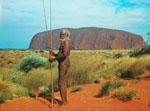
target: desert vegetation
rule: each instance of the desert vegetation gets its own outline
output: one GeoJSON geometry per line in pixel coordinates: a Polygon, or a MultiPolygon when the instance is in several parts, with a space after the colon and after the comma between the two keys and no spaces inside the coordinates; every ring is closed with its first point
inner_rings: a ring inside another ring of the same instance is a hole
{"type": "Polygon", "coordinates": [[[109,95],[111,91],[112,91],[121,87],[125,86],[125,83],[115,81],[113,82],[109,81],[105,83],[104,83],[101,88],[100,93],[99,92],[98,97],[101,97],[109,95]]]}
{"type": "Polygon", "coordinates": [[[82,91],[80,90],[82,90],[82,86],[80,85],[76,85],[78,86],[73,86],[72,88],[72,92],[82,91]]]}
{"type": "Polygon", "coordinates": [[[134,96],[135,98],[137,94],[136,90],[132,89],[128,90],[130,91],[125,91],[125,89],[120,88],[119,90],[114,93],[112,97],[115,98],[117,98],[123,101],[128,101],[133,99],[134,96]]]}
{"type": "Polygon", "coordinates": [[[127,84],[119,81],[108,81],[104,83],[101,87],[99,94],[98,93],[97,97],[102,97],[110,95],[112,95],[112,98],[116,98],[120,100],[125,101],[125,102],[128,101],[132,100],[133,98],[137,96],[137,91],[134,89],[128,89],[127,91],[126,85],[127,84]]]}
{"type": "MultiPolygon", "coordinates": [[[[136,79],[138,75],[142,74],[145,71],[150,71],[150,55],[146,53],[143,53],[138,56],[133,57],[129,55],[136,50],[92,50],[94,51],[86,50],[83,51],[75,50],[71,52],[71,66],[69,71],[67,75],[67,87],[74,87],[73,92],[80,90],[81,87],[76,87],[74,86],[79,86],[83,84],[95,83],[99,83],[104,80],[115,79],[127,79],[129,80],[136,79]]],[[[50,73],[48,59],[48,51],[44,51],[36,50],[35,51],[29,50],[1,50],[0,53],[0,102],[3,102],[8,99],[12,99],[18,97],[29,96],[36,97],[41,96],[43,97],[50,96],[51,85],[50,84],[50,73]]],[[[103,86],[101,90],[105,90],[98,96],[103,96],[109,94],[112,89],[118,88],[124,86],[124,83],[120,83],[116,81],[115,83],[108,82],[103,86]]],[[[54,61],[52,71],[53,69],[54,85],[54,90],[57,91],[59,90],[58,85],[58,75],[57,62],[54,61]]],[[[132,91],[126,92],[122,95],[123,91],[119,91],[114,96],[122,99],[126,101],[126,97],[134,95],[132,91]]]]}

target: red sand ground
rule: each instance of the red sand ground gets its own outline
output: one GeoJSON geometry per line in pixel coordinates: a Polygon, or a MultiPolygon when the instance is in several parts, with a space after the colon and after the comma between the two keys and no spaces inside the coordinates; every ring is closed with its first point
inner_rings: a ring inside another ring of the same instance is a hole
{"type": "MultiPolygon", "coordinates": [[[[99,98],[95,97],[98,93],[102,84],[103,83],[98,84],[94,84],[84,85],[82,91],[73,93],[71,93],[71,89],[69,87],[68,92],[68,105],[61,107],[57,104],[56,103],[52,109],[51,104],[49,101],[41,98],[33,99],[35,98],[20,98],[12,100],[6,101],[5,103],[1,104],[0,105],[0,111],[150,111],[150,80],[143,80],[138,82],[136,81],[131,81],[125,80],[123,81],[128,83],[127,87],[136,89],[140,97],[139,101],[138,99],[127,102],[124,102],[120,100],[111,98],[111,96],[108,96],[103,98],[99,98]]],[[[143,76],[141,77],[150,76],[150,73],[146,72],[146,73],[142,75],[143,76]]],[[[56,96],[59,96],[59,93],[55,93],[56,96]]]]}

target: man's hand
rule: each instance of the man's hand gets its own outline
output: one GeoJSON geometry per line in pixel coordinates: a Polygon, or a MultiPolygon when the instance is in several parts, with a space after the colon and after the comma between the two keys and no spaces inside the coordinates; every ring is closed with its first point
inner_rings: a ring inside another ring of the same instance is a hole
{"type": "Polygon", "coordinates": [[[56,59],[56,57],[54,56],[50,56],[49,61],[50,62],[54,62],[56,59]]]}
{"type": "Polygon", "coordinates": [[[49,55],[54,56],[52,55],[56,55],[55,54],[53,50],[49,50],[49,55]]]}

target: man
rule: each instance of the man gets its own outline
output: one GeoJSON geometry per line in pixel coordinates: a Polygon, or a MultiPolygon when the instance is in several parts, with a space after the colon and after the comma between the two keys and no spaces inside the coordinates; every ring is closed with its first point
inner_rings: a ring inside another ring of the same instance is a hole
{"type": "Polygon", "coordinates": [[[69,58],[71,47],[71,43],[69,38],[70,34],[70,32],[68,30],[64,29],[63,28],[60,32],[60,46],[59,51],[56,55],[53,51],[50,51],[50,55],[53,56],[49,58],[49,61],[52,62],[55,60],[57,60],[59,64],[58,66],[59,72],[59,82],[58,80],[59,85],[60,93],[62,100],[62,105],[66,105],[67,103],[67,91],[66,76],[67,72],[70,66],[70,62],[69,58]]]}

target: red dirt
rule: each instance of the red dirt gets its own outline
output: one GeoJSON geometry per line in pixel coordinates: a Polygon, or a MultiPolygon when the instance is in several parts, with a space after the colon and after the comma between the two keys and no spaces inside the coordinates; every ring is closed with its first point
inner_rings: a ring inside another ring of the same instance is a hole
{"type": "Polygon", "coordinates": [[[149,77],[150,79],[150,72],[146,71],[148,72],[144,72],[141,76],[140,74],[138,77],[143,78],[149,77]]]}
{"type": "MultiPolygon", "coordinates": [[[[68,103],[66,106],[62,107],[61,107],[57,104],[56,103],[52,109],[51,104],[49,101],[41,98],[33,99],[35,98],[20,98],[12,100],[6,101],[5,103],[1,104],[0,105],[0,111],[150,111],[150,80],[143,80],[138,82],[134,81],[132,81],[124,80],[124,82],[128,83],[127,87],[136,89],[140,99],[135,99],[131,101],[127,102],[124,102],[120,100],[116,99],[114,99],[110,96],[105,97],[103,98],[99,98],[95,97],[99,92],[102,83],[98,84],[94,84],[84,85],[82,89],[82,91],[73,93],[71,93],[71,89],[69,87],[68,92],[68,103]]],[[[59,93],[55,93],[55,96],[59,96],[59,93]]]]}

